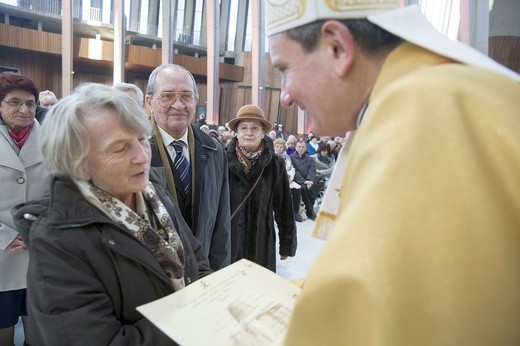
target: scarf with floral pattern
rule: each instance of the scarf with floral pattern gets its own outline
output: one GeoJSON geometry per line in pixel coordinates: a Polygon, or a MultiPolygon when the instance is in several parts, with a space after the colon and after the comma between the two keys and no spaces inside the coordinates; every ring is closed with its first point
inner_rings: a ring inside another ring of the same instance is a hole
{"type": "Polygon", "coordinates": [[[264,148],[264,144],[263,139],[259,147],[256,151],[252,152],[247,151],[239,145],[238,141],[237,140],[236,147],[236,151],[239,162],[243,165],[246,174],[247,173],[249,172],[251,168],[262,153],[264,148]]]}
{"type": "Polygon", "coordinates": [[[151,252],[172,282],[176,291],[184,287],[184,266],[185,262],[183,244],[170,216],[164,205],[156,194],[155,189],[151,183],[140,193],[136,194],[136,208],[135,212],[122,202],[107,192],[98,188],[88,181],[74,180],[82,194],[93,204],[101,210],[109,217],[127,230],[142,244],[151,252]],[[153,227],[155,223],[157,219],[157,227],[153,227]],[[153,213],[150,217],[147,212],[153,213]]]}

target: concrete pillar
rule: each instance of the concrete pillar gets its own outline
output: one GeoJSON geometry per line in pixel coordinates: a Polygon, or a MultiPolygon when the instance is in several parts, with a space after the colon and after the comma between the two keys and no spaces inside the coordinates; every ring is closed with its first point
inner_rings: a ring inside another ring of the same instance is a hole
{"type": "Polygon", "coordinates": [[[128,24],[128,30],[134,32],[139,32],[139,21],[140,5],[140,1],[138,0],[131,0],[130,3],[129,14],[129,18],[127,18],[128,24]]]}
{"type": "MultiPolygon", "coordinates": [[[[198,44],[196,45],[203,47],[207,47],[207,30],[204,30],[205,27],[206,29],[208,24],[207,19],[207,4],[205,0],[204,2],[202,14],[201,27],[196,29],[200,29],[200,40],[198,44]]],[[[217,46],[217,50],[218,52],[218,48],[217,46]]]]}
{"type": "Polygon", "coordinates": [[[297,133],[300,134],[300,133],[303,134],[307,133],[308,127],[310,127],[310,124],[307,124],[307,112],[298,108],[298,113],[297,129],[297,133]]]}
{"type": "Polygon", "coordinates": [[[230,0],[221,0],[220,17],[220,35],[219,50],[223,52],[227,51],[226,50],[226,40],[228,31],[230,12],[230,0]]]}
{"type": "Polygon", "coordinates": [[[123,0],[114,0],[114,69],[113,84],[119,83],[125,80],[125,71],[126,53],[125,55],[126,47],[126,38],[125,15],[125,4],[123,0]]]}
{"type": "Polygon", "coordinates": [[[239,1],[238,6],[236,34],[234,49],[235,52],[240,53],[244,51],[245,44],[246,28],[248,12],[248,1],[239,1]]]}
{"type": "MultiPolygon", "coordinates": [[[[188,35],[188,39],[186,43],[190,43],[190,45],[193,41],[193,26],[195,7],[195,1],[193,0],[188,0],[190,1],[186,1],[185,8],[184,17],[184,21],[183,34],[187,34],[188,35]]],[[[210,7],[209,3],[207,6],[210,7]]],[[[208,35],[208,39],[209,41],[209,37],[208,35]]],[[[208,25],[209,27],[209,22],[208,25]]]]}
{"type": "Polygon", "coordinates": [[[265,35],[264,12],[264,0],[251,0],[252,10],[252,104],[259,106],[261,108],[266,112],[265,105],[265,35]]]}
{"type": "Polygon", "coordinates": [[[150,0],[149,4],[148,19],[147,24],[148,22],[148,30],[147,34],[151,36],[157,36],[158,34],[159,13],[159,10],[160,0],[150,0]],[[154,24],[155,25],[150,25],[150,24],[154,24]]]}
{"type": "Polygon", "coordinates": [[[73,0],[62,0],[62,42],[61,46],[62,52],[62,97],[70,95],[73,89],[73,28],[72,5],[73,0]]]}
{"type": "Polygon", "coordinates": [[[489,0],[460,0],[460,15],[459,40],[471,46],[484,54],[488,55],[489,27],[489,0]]]}
{"type": "Polygon", "coordinates": [[[207,32],[207,95],[206,118],[207,123],[219,124],[219,93],[220,89],[219,84],[219,53],[218,49],[219,37],[219,10],[218,0],[206,0],[207,32]]]}
{"type": "Polygon", "coordinates": [[[489,36],[520,36],[520,1],[516,0],[494,0],[490,15],[489,36]]]}
{"type": "Polygon", "coordinates": [[[176,18],[175,13],[175,9],[177,4],[177,0],[163,0],[162,15],[162,41],[161,60],[162,64],[168,64],[173,63],[174,48],[173,50],[174,40],[175,20],[176,18]]]}

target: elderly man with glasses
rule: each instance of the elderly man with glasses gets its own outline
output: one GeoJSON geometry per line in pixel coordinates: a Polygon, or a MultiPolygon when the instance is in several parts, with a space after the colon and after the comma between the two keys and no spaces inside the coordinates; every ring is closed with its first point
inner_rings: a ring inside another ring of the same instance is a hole
{"type": "Polygon", "coordinates": [[[152,165],[165,167],[168,180],[168,189],[173,200],[177,202],[186,221],[201,244],[213,270],[218,270],[230,263],[230,218],[228,168],[224,149],[210,137],[192,124],[196,111],[198,92],[193,75],[180,65],[166,64],[158,67],[151,73],[147,87],[146,101],[150,110],[153,133],[152,144],[152,165]]]}

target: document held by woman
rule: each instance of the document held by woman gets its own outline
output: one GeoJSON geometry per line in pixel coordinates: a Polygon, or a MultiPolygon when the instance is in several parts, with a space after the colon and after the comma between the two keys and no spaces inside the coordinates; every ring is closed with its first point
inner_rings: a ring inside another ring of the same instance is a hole
{"type": "Polygon", "coordinates": [[[161,299],[138,307],[137,310],[177,343],[185,346],[196,345],[278,345],[282,343],[293,309],[296,297],[300,292],[300,288],[261,266],[247,260],[243,259],[199,280],[177,292],[161,299]]]}

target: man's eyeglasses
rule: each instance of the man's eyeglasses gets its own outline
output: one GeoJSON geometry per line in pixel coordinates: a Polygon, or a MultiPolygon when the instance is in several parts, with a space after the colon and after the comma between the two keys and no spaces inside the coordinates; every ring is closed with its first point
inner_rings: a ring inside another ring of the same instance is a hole
{"type": "Polygon", "coordinates": [[[20,107],[23,105],[24,105],[29,109],[35,109],[36,107],[36,102],[31,100],[27,101],[23,101],[19,99],[12,99],[5,101],[1,101],[8,104],[13,107],[20,107]]]}
{"type": "Polygon", "coordinates": [[[257,134],[261,132],[263,127],[254,125],[252,126],[242,125],[244,126],[240,126],[237,128],[237,132],[242,134],[247,132],[249,131],[254,134],[257,134]]]}
{"type": "Polygon", "coordinates": [[[166,108],[172,107],[178,98],[184,105],[188,106],[192,106],[196,103],[197,99],[196,95],[190,91],[175,92],[162,92],[155,96],[160,106],[166,108]]]}

